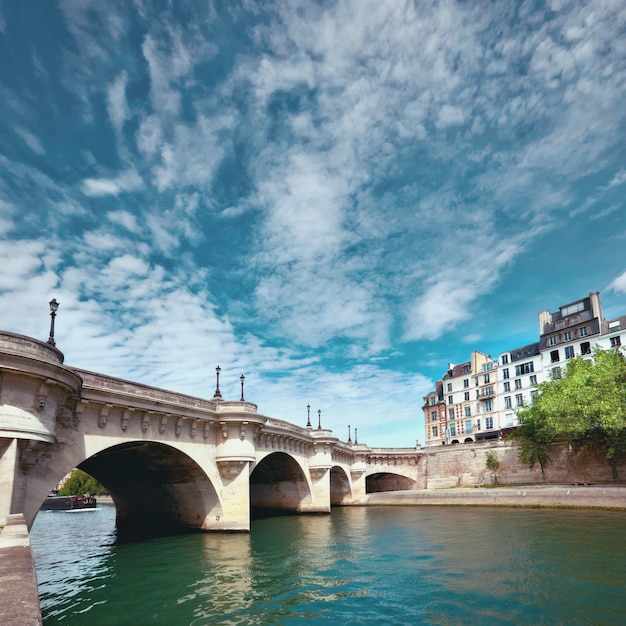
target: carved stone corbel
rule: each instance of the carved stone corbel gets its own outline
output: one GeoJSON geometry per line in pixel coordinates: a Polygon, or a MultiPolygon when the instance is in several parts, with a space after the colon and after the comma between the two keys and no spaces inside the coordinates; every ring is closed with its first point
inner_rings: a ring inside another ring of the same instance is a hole
{"type": "Polygon", "coordinates": [[[78,399],[75,407],[73,413],[73,426],[78,427],[81,421],[84,410],[89,401],[87,400],[78,399]]]}
{"type": "Polygon", "coordinates": [[[159,432],[162,436],[166,432],[168,425],[168,418],[171,417],[171,414],[167,414],[162,416],[159,424],[159,432]]]}
{"type": "Polygon", "coordinates": [[[49,386],[45,380],[40,385],[38,390],[35,396],[34,405],[36,410],[40,412],[44,410],[46,404],[47,398],[49,391],[49,386]]]}
{"type": "Polygon", "coordinates": [[[246,433],[246,428],[249,423],[250,422],[244,421],[243,420],[240,424],[240,439],[244,441],[246,433]]]}
{"type": "Polygon", "coordinates": [[[206,441],[209,438],[210,434],[210,429],[211,425],[208,421],[206,422],[205,422],[203,430],[203,437],[206,441]]]}
{"type": "Polygon", "coordinates": [[[324,475],[328,472],[328,468],[322,467],[318,467],[320,468],[309,468],[309,471],[312,479],[316,481],[324,477],[324,475]]]}
{"type": "Polygon", "coordinates": [[[21,440],[19,447],[19,461],[20,469],[25,475],[38,463],[44,460],[51,458],[51,445],[43,442],[31,440],[21,440]]]}
{"type": "Polygon", "coordinates": [[[142,433],[147,433],[150,427],[151,416],[152,412],[146,411],[142,417],[141,422],[142,433]]]}
{"type": "Polygon", "coordinates": [[[220,424],[222,431],[223,436],[225,439],[228,438],[228,429],[227,424],[225,421],[221,421],[220,424]]]}
{"type": "Polygon", "coordinates": [[[176,423],[174,432],[176,437],[179,437],[182,431],[182,427],[183,419],[182,417],[179,417],[176,423]]]}
{"type": "Polygon", "coordinates": [[[196,419],[195,419],[191,421],[190,428],[190,436],[192,439],[196,437],[197,431],[198,420],[196,419]]]}
{"type": "Polygon", "coordinates": [[[121,427],[124,432],[127,430],[130,418],[135,409],[130,407],[126,408],[122,416],[121,421],[121,427]]]}
{"type": "Polygon", "coordinates": [[[222,461],[218,460],[217,463],[221,477],[225,479],[231,479],[235,477],[240,474],[243,468],[247,463],[247,461],[239,460],[226,460],[222,461]]]}
{"type": "Polygon", "coordinates": [[[99,428],[104,429],[107,423],[110,409],[114,405],[110,404],[106,404],[102,406],[98,419],[98,424],[99,428]]]}

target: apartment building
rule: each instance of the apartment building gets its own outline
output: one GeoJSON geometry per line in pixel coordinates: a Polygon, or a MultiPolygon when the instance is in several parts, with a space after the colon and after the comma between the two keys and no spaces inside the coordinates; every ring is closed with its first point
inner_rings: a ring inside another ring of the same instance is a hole
{"type": "Polygon", "coordinates": [[[426,446],[445,444],[447,423],[446,418],[446,407],[443,395],[443,381],[437,381],[435,390],[428,393],[424,398],[423,410],[426,429],[426,446]]]}
{"type": "Polygon", "coordinates": [[[426,428],[425,445],[457,444],[496,438],[518,425],[517,410],[524,405],[530,404],[537,385],[553,376],[558,376],[569,359],[579,355],[590,359],[596,346],[603,349],[620,348],[626,353],[626,315],[608,321],[603,318],[600,294],[594,291],[586,297],[562,306],[555,312],[544,310],[539,313],[539,341],[500,353],[497,359],[477,351],[472,352],[470,360],[459,365],[449,364],[446,374],[436,384],[436,389],[425,396],[423,408],[426,428]]]}
{"type": "Polygon", "coordinates": [[[536,385],[545,379],[539,341],[531,344],[502,353],[498,356],[501,365],[500,374],[500,379],[498,383],[497,403],[500,427],[504,432],[518,425],[516,412],[519,408],[532,402],[532,396],[536,391],[536,385]]]}

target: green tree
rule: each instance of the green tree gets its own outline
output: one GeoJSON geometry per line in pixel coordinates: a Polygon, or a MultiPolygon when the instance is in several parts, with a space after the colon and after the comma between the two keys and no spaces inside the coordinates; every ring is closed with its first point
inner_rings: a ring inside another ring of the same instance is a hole
{"type": "Polygon", "coordinates": [[[551,460],[548,454],[548,450],[556,438],[557,432],[544,413],[540,402],[536,402],[530,407],[525,407],[518,413],[519,427],[512,432],[512,439],[518,443],[518,459],[527,464],[530,469],[534,468],[537,463],[540,467],[542,478],[545,482],[545,469],[550,464],[551,460]]]}
{"type": "Polygon", "coordinates": [[[619,350],[606,350],[596,349],[591,362],[581,356],[569,360],[563,374],[539,385],[537,395],[532,405],[522,410],[519,415],[521,426],[516,438],[520,444],[520,458],[525,458],[529,464],[539,462],[543,469],[547,456],[547,448],[554,439],[563,439],[576,446],[587,446],[602,453],[611,467],[613,479],[617,479],[617,463],[626,456],[626,361],[619,350]]]}
{"type": "Polygon", "coordinates": [[[71,474],[59,491],[59,495],[82,495],[86,494],[95,495],[103,495],[106,493],[106,489],[94,478],[92,476],[81,470],[75,469],[71,474]]]}
{"type": "Polygon", "coordinates": [[[490,450],[486,454],[486,466],[492,473],[493,482],[497,485],[497,472],[500,466],[500,461],[494,451],[490,450]]]}

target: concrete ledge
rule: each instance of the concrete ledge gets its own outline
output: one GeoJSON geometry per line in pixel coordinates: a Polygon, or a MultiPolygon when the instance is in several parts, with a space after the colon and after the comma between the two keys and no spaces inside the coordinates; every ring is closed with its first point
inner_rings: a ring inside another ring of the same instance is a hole
{"type": "Polygon", "coordinates": [[[40,626],[42,623],[34,561],[27,525],[22,514],[8,516],[5,527],[0,534],[0,623],[12,626],[40,626]]]}
{"type": "Polygon", "coordinates": [[[582,485],[532,485],[521,487],[471,488],[462,488],[435,490],[419,490],[371,493],[351,504],[369,506],[376,505],[426,505],[543,507],[626,509],[626,487],[619,485],[586,486],[582,485]]]}

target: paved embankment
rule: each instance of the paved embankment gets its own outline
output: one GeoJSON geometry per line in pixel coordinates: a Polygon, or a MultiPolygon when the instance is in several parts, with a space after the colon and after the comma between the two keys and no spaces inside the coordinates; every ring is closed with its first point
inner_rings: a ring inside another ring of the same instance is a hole
{"type": "Polygon", "coordinates": [[[414,505],[494,506],[533,507],[565,507],[626,509],[626,485],[532,485],[530,486],[505,486],[494,488],[462,488],[435,490],[418,490],[374,493],[367,495],[353,504],[357,505],[414,505]]]}
{"type": "Polygon", "coordinates": [[[23,514],[16,514],[8,517],[4,528],[0,534],[0,624],[15,626],[38,626],[42,624],[34,560],[27,526],[23,514]]]}

